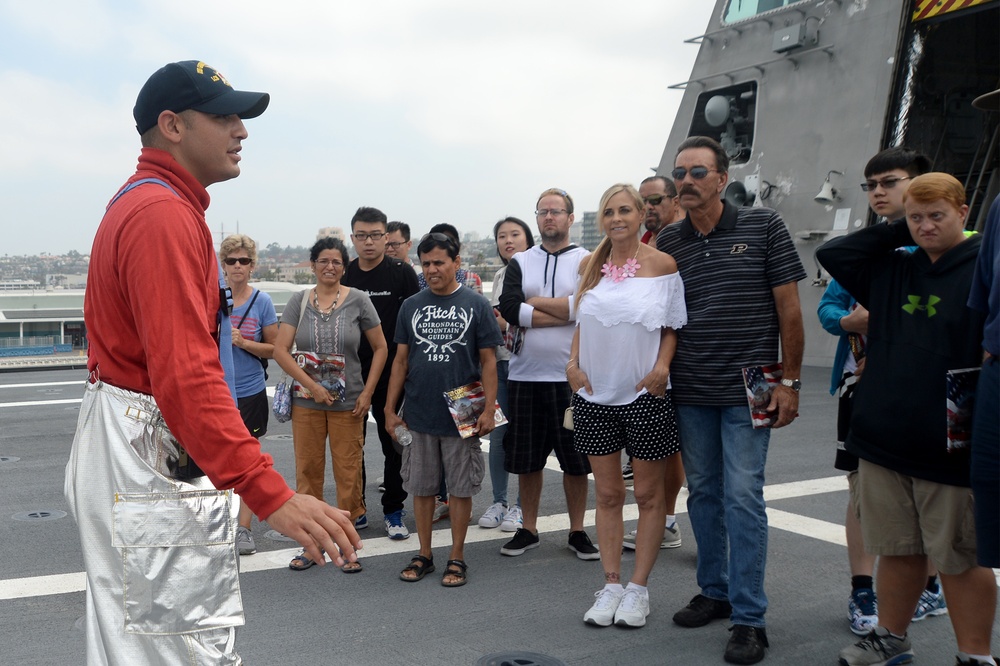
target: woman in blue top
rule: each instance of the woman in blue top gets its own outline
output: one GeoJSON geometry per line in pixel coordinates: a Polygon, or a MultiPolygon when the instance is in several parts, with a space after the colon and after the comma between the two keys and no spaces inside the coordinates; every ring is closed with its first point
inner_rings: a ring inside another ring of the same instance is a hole
{"type": "MultiPolygon", "coordinates": [[[[273,356],[273,343],[277,336],[278,324],[273,302],[267,294],[251,286],[249,281],[257,262],[256,242],[247,235],[238,234],[227,237],[220,246],[219,254],[227,282],[232,292],[234,306],[230,318],[238,406],[246,426],[252,436],[259,439],[266,433],[269,408],[265,382],[265,361],[273,356]]],[[[251,529],[252,513],[246,504],[240,504],[236,542],[240,555],[249,555],[257,552],[251,529]]]]}

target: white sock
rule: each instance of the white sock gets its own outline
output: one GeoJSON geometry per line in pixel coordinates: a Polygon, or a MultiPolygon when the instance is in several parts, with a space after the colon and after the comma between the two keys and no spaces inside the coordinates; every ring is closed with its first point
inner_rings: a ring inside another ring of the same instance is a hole
{"type": "Polygon", "coordinates": [[[622,594],[624,590],[620,583],[607,583],[604,587],[605,590],[611,591],[618,594],[622,594]]]}
{"type": "Polygon", "coordinates": [[[635,583],[630,582],[626,589],[629,590],[634,590],[638,592],[642,595],[648,595],[648,588],[645,586],[641,586],[635,583]]]}
{"type": "Polygon", "coordinates": [[[665,528],[673,528],[676,524],[676,515],[667,515],[666,519],[665,528]]]}
{"type": "Polygon", "coordinates": [[[993,666],[997,666],[996,662],[991,655],[975,655],[959,652],[957,657],[962,661],[975,660],[984,664],[988,664],[993,666]]]}

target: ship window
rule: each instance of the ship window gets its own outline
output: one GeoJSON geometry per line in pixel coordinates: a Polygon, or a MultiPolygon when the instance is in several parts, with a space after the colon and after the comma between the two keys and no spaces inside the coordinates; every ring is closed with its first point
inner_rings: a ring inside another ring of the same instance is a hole
{"type": "Polygon", "coordinates": [[[748,162],[752,153],[756,116],[757,82],[752,81],[701,93],[697,99],[695,109],[688,136],[708,136],[718,141],[726,151],[734,165],[748,162]]]}
{"type": "Polygon", "coordinates": [[[730,0],[726,9],[724,20],[725,23],[733,23],[748,19],[763,13],[779,9],[806,1],[804,0],[730,0]]]}

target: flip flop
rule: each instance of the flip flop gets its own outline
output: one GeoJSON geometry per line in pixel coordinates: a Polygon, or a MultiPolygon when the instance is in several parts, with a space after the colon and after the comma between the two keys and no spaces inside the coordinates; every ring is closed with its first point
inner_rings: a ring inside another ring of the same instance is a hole
{"type": "Polygon", "coordinates": [[[304,549],[301,553],[292,558],[291,562],[289,564],[289,568],[293,570],[300,571],[308,569],[316,565],[316,562],[310,559],[306,554],[304,549]]]}
{"type": "Polygon", "coordinates": [[[429,573],[435,571],[435,569],[432,558],[428,558],[418,554],[412,558],[409,565],[402,570],[399,576],[402,581],[409,582],[416,582],[421,580],[429,573]],[[404,575],[406,573],[411,571],[416,572],[416,576],[411,578],[404,575]]]}
{"type": "Polygon", "coordinates": [[[465,585],[467,581],[467,564],[462,560],[448,560],[447,565],[442,577],[441,585],[447,587],[457,587],[465,585]],[[451,576],[457,578],[452,582],[446,582],[445,578],[451,576]]]}

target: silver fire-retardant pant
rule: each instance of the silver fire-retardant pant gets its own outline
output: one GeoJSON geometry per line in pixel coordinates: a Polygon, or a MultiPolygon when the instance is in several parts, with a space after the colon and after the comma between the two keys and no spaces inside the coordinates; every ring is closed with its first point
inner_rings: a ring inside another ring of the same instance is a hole
{"type": "Polygon", "coordinates": [[[204,475],[185,482],[174,478],[179,460],[187,457],[165,424],[152,397],[98,382],[87,385],[65,479],[65,495],[79,530],[87,576],[86,645],[87,665],[118,664],[132,666],[144,664],[213,665],[243,663],[235,651],[235,627],[244,624],[229,491],[217,491],[204,475]]]}

